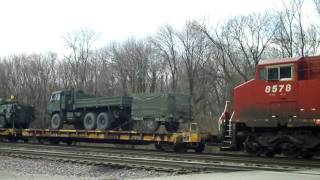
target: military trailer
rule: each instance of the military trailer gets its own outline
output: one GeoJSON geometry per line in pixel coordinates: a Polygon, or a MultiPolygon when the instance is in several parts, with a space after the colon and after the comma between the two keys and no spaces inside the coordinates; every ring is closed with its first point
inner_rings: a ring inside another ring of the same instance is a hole
{"type": "Polygon", "coordinates": [[[48,113],[50,117],[51,121],[51,129],[61,129],[64,124],[69,124],[74,125],[75,129],[81,129],[92,130],[96,129],[103,130],[107,130],[119,128],[121,127],[122,130],[128,130],[131,128],[130,123],[130,118],[132,98],[127,96],[107,97],[99,97],[86,94],[80,91],[68,90],[63,91],[57,91],[52,93],[48,107],[48,113]]]}
{"type": "Polygon", "coordinates": [[[8,100],[1,100],[0,98],[0,128],[29,128],[30,123],[34,120],[34,108],[31,106],[23,105],[19,103],[13,98],[12,98],[8,100]]]}
{"type": "Polygon", "coordinates": [[[158,94],[155,93],[151,94],[137,94],[133,95],[132,111],[131,112],[132,119],[138,126],[140,131],[151,132],[157,131],[160,125],[163,124],[168,132],[174,132],[178,131],[180,124],[184,122],[192,120],[191,105],[191,97],[188,95],[168,93],[160,93],[158,94]]]}

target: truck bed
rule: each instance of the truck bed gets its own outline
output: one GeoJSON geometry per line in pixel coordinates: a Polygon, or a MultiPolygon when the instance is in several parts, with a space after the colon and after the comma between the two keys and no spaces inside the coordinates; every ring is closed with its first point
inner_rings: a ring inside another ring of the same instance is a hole
{"type": "Polygon", "coordinates": [[[74,104],[75,108],[85,108],[96,107],[113,106],[130,107],[132,103],[132,98],[127,96],[115,96],[113,97],[97,97],[83,98],[79,98],[75,99],[75,103],[74,104]]]}

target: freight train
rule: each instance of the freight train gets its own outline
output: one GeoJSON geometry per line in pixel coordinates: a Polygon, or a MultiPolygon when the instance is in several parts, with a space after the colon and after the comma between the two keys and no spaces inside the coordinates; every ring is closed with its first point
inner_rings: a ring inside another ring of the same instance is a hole
{"type": "Polygon", "coordinates": [[[223,140],[224,144],[228,144],[235,149],[243,149],[249,153],[262,154],[269,156],[280,153],[290,157],[302,156],[305,157],[310,157],[319,152],[320,146],[320,56],[304,57],[275,59],[259,61],[254,79],[248,81],[234,88],[234,105],[233,112],[230,111],[230,102],[227,102],[225,109],[219,120],[221,136],[223,140]]]}
{"type": "MultiPolygon", "coordinates": [[[[51,118],[51,130],[30,130],[26,129],[19,131],[21,138],[34,137],[54,140],[59,139],[65,141],[81,140],[100,141],[124,142],[131,144],[137,142],[143,143],[150,142],[155,143],[157,149],[163,149],[162,145],[175,144],[178,151],[187,147],[202,152],[206,144],[219,144],[222,149],[242,150],[257,155],[272,156],[276,154],[282,154],[289,157],[299,157],[309,158],[320,152],[320,56],[313,57],[304,57],[263,60],[258,63],[254,78],[234,88],[234,94],[233,111],[231,111],[231,102],[227,102],[225,108],[218,121],[219,127],[219,134],[204,135],[196,131],[176,133],[179,123],[191,119],[190,97],[181,95],[169,94],[145,95],[136,95],[125,97],[96,97],[73,91],[58,91],[53,93],[48,107],[48,111],[51,118]],[[59,130],[65,123],[80,126],[86,130],[59,130]],[[159,124],[164,124],[167,130],[167,134],[160,134],[154,131],[159,128],[159,124]],[[122,131],[132,129],[133,124],[141,125],[137,131],[122,131]],[[121,127],[116,131],[112,131],[116,127],[121,127]],[[109,125],[101,125],[106,123],[109,125]]],[[[2,130],[3,136],[7,138],[19,136],[13,130],[2,130]]]]}

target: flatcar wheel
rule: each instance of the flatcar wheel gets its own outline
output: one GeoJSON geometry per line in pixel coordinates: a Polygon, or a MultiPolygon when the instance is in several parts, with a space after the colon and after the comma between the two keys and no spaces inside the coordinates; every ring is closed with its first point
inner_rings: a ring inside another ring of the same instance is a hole
{"type": "Polygon", "coordinates": [[[61,129],[63,126],[63,122],[59,114],[57,113],[53,115],[51,119],[51,128],[55,130],[61,129]]]}
{"type": "Polygon", "coordinates": [[[301,154],[302,158],[307,159],[311,159],[315,154],[312,152],[305,152],[301,154]]]}
{"type": "Polygon", "coordinates": [[[275,155],[275,151],[273,150],[267,150],[269,149],[265,150],[265,156],[269,157],[273,157],[275,155]]]}
{"type": "Polygon", "coordinates": [[[99,114],[97,118],[97,129],[101,130],[105,130],[113,128],[112,127],[112,118],[105,112],[103,112],[99,114]]]}
{"type": "Polygon", "coordinates": [[[205,144],[203,143],[199,143],[197,147],[195,148],[195,152],[198,153],[202,153],[205,149],[205,144]]]}
{"type": "Polygon", "coordinates": [[[176,144],[178,145],[174,145],[173,150],[178,153],[186,153],[188,151],[187,147],[183,144],[176,144]]]}
{"type": "Polygon", "coordinates": [[[149,133],[153,133],[157,131],[160,125],[160,123],[156,121],[152,120],[144,120],[141,122],[140,131],[149,133]]]}
{"type": "Polygon", "coordinates": [[[37,139],[39,144],[44,144],[44,140],[40,138],[37,139]]]}
{"type": "Polygon", "coordinates": [[[50,143],[50,144],[54,145],[58,145],[60,141],[57,139],[53,139],[49,141],[50,143]]]}
{"type": "Polygon", "coordinates": [[[69,140],[64,142],[69,146],[71,146],[73,142],[71,141],[73,140],[69,140]]]}
{"type": "Polygon", "coordinates": [[[171,133],[173,132],[177,132],[179,129],[179,122],[166,122],[165,125],[166,130],[171,133]]]}
{"type": "Polygon", "coordinates": [[[6,128],[7,124],[5,117],[1,116],[0,117],[0,128],[6,128]]]}
{"type": "Polygon", "coordinates": [[[160,144],[153,144],[155,145],[155,149],[159,151],[164,151],[164,149],[162,145],[160,144]]]}
{"type": "Polygon", "coordinates": [[[96,114],[91,112],[89,113],[87,113],[84,118],[83,121],[84,128],[87,130],[92,130],[96,129],[97,123],[97,121],[96,114]]]}

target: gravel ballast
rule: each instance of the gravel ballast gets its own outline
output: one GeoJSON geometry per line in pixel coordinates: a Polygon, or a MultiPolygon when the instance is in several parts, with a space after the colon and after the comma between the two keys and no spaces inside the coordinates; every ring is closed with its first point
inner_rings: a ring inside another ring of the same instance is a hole
{"type": "Polygon", "coordinates": [[[25,159],[13,157],[0,156],[0,179],[8,179],[6,178],[19,179],[23,178],[30,179],[28,178],[37,179],[72,179],[70,178],[81,179],[133,179],[149,177],[157,177],[170,176],[175,174],[163,172],[159,172],[152,170],[147,170],[135,168],[132,169],[128,168],[121,168],[109,166],[101,166],[80,164],[65,162],[61,162],[49,160],[41,159],[25,159]]]}

